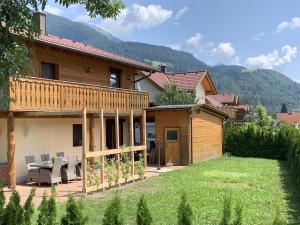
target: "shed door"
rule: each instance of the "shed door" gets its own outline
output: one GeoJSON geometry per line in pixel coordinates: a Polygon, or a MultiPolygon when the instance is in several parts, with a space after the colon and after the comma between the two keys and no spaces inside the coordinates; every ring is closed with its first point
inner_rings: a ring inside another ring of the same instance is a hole
{"type": "Polygon", "coordinates": [[[180,147],[179,140],[179,128],[166,128],[165,131],[165,154],[166,166],[179,165],[180,165],[180,152],[179,145],[180,147]]]}

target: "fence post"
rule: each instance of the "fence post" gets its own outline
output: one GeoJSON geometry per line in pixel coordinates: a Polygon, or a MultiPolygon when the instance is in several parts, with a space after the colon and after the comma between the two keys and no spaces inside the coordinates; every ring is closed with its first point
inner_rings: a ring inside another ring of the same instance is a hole
{"type": "Polygon", "coordinates": [[[83,185],[82,190],[85,194],[87,191],[86,177],[87,175],[87,162],[86,158],[87,144],[87,137],[86,133],[87,131],[87,127],[86,108],[84,108],[82,114],[82,162],[83,180],[83,185]]]}

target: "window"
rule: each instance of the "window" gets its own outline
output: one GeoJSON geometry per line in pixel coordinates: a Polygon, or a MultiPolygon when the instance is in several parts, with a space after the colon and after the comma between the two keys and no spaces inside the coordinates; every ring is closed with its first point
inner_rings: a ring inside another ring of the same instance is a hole
{"type": "Polygon", "coordinates": [[[77,147],[82,146],[82,125],[80,124],[73,124],[73,147],[77,147]]]}
{"type": "Polygon", "coordinates": [[[109,86],[111,87],[120,88],[121,86],[121,72],[122,74],[121,70],[115,69],[110,69],[110,82],[109,86]]]}
{"type": "Polygon", "coordinates": [[[167,140],[171,140],[169,141],[173,140],[177,140],[178,138],[178,136],[177,138],[178,134],[177,130],[168,130],[167,133],[167,140]]]}
{"type": "Polygon", "coordinates": [[[57,65],[55,64],[42,62],[41,65],[41,78],[50,79],[56,79],[57,75],[56,77],[57,71],[57,65]]]}

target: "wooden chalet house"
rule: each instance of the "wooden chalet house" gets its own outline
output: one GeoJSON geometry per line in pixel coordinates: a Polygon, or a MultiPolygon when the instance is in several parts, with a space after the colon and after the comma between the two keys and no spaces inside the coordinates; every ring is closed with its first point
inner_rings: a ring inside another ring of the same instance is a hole
{"type": "MultiPolygon", "coordinates": [[[[46,13],[37,13],[41,31],[41,37],[26,42],[33,52],[31,59],[33,67],[33,72],[17,80],[11,80],[13,85],[8,94],[15,100],[7,106],[1,106],[0,115],[0,176],[8,181],[9,185],[13,186],[18,182],[25,181],[27,170],[25,159],[25,155],[34,155],[38,162],[42,153],[49,153],[52,157],[57,152],[64,152],[66,156],[70,154],[75,154],[83,160],[83,191],[95,190],[95,187],[89,187],[86,183],[88,158],[95,158],[104,166],[104,156],[116,155],[117,160],[120,160],[120,153],[124,151],[131,153],[131,160],[134,161],[134,153],[139,152],[146,153],[146,114],[144,110],[149,104],[149,97],[148,93],[135,90],[135,75],[139,74],[141,70],[149,72],[156,70],[146,64],[100,50],[85,44],[47,34],[45,28],[46,13]],[[130,147],[120,149],[123,144],[130,147]]],[[[108,184],[102,179],[104,175],[101,171],[101,188],[108,184]]],[[[131,179],[135,176],[133,171],[131,179]]]]}

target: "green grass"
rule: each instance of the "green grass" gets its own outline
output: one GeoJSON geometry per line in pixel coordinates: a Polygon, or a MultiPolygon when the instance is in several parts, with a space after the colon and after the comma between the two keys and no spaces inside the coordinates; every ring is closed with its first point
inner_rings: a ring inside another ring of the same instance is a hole
{"type": "MultiPolygon", "coordinates": [[[[200,224],[207,225],[218,224],[221,217],[223,198],[226,193],[232,193],[234,203],[238,200],[242,201],[244,208],[244,225],[250,225],[271,224],[277,209],[281,211],[290,224],[300,224],[300,192],[289,173],[287,163],[273,160],[246,158],[225,157],[218,159],[204,162],[189,166],[183,169],[163,174],[160,176],[151,178],[120,188],[119,192],[122,199],[123,213],[125,224],[135,224],[136,206],[140,195],[144,193],[153,218],[154,224],[175,225],[177,222],[177,209],[182,191],[186,191],[188,195],[188,199],[193,209],[195,224],[200,224]]],[[[89,224],[93,225],[97,225],[101,224],[103,215],[109,201],[115,195],[115,189],[103,192],[94,194],[83,199],[85,211],[89,218],[89,224]]],[[[60,205],[60,212],[63,212],[64,205],[60,205]]]]}

